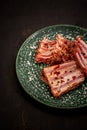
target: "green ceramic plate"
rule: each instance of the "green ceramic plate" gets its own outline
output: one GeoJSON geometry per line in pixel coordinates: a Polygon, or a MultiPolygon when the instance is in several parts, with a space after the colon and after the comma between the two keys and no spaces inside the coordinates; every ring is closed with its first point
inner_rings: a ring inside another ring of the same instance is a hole
{"type": "Polygon", "coordinates": [[[38,41],[42,40],[44,38],[42,37],[47,37],[50,39],[55,39],[55,37],[57,33],[61,34],[67,38],[68,38],[71,40],[72,40],[78,35],[82,35],[86,43],[87,43],[87,30],[77,26],[67,25],[55,25],[47,27],[46,27],[36,32],[27,38],[25,42],[22,45],[18,53],[16,60],[16,70],[17,76],[21,85],[26,92],[36,100],[43,104],[56,108],[68,109],[73,108],[77,108],[85,106],[87,106],[87,80],[85,80],[83,84],[78,87],[78,88],[71,91],[64,95],[60,98],[58,99],[53,97],[51,93],[50,92],[49,86],[42,82],[40,77],[42,68],[46,65],[44,64],[38,64],[35,62],[35,58],[36,50],[38,46],[38,41]]]}

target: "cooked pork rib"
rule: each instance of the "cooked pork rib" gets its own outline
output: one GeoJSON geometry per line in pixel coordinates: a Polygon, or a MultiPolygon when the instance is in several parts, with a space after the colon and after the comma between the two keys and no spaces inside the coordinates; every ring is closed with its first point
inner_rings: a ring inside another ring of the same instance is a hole
{"type": "Polygon", "coordinates": [[[59,97],[65,93],[75,88],[81,83],[83,82],[85,78],[83,73],[81,69],[77,67],[76,63],[73,59],[72,61],[70,61],[60,64],[47,67],[43,68],[42,72],[44,77],[47,80],[45,80],[48,84],[50,87],[52,93],[54,97],[59,97]]]}
{"type": "Polygon", "coordinates": [[[64,62],[68,60],[72,59],[72,54],[71,56],[72,48],[72,44],[69,40],[65,38],[61,35],[57,34],[56,36],[56,40],[49,40],[46,38],[44,38],[41,42],[40,40],[39,46],[37,50],[36,57],[36,62],[39,63],[43,63],[52,64],[64,62]]]}
{"type": "Polygon", "coordinates": [[[78,36],[75,40],[74,42],[75,42],[76,47],[74,53],[78,62],[80,66],[83,70],[86,76],[87,76],[87,44],[83,41],[82,36],[78,36]]]}

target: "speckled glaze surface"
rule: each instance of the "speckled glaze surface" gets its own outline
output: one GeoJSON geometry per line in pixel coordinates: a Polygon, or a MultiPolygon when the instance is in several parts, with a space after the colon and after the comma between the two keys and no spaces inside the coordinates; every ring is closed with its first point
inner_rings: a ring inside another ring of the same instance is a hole
{"type": "Polygon", "coordinates": [[[16,70],[17,76],[21,85],[26,92],[27,93],[36,100],[45,105],[56,108],[67,109],[77,108],[87,106],[87,79],[85,80],[83,84],[78,87],[78,88],[71,91],[64,95],[59,98],[54,98],[51,93],[48,85],[46,85],[43,81],[42,82],[40,77],[42,68],[47,65],[43,64],[38,64],[35,62],[35,58],[36,50],[38,46],[38,42],[44,38],[42,37],[47,37],[50,39],[55,39],[56,34],[58,33],[63,35],[63,36],[72,40],[78,35],[82,35],[86,43],[87,43],[87,30],[77,26],[69,25],[55,25],[47,27],[46,27],[36,32],[27,38],[25,42],[21,46],[17,55],[16,62],[16,70]]]}

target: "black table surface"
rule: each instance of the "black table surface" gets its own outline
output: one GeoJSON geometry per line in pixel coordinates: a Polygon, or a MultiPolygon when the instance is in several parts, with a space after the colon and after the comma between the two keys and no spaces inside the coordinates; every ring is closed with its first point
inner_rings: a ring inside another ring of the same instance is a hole
{"type": "Polygon", "coordinates": [[[22,88],[19,82],[18,81],[15,70],[15,62],[18,51],[20,47],[27,37],[29,36],[36,31],[44,27],[57,24],[68,24],[77,25],[79,26],[87,29],[87,1],[85,0],[56,0],[58,1],[52,0],[46,0],[42,1],[38,0],[34,1],[35,0],[27,0],[29,1],[24,0],[26,1],[8,1],[4,1],[0,2],[0,11],[1,15],[0,20],[0,53],[0,76],[1,74],[0,83],[0,130],[46,130],[69,129],[74,130],[72,129],[86,130],[87,128],[87,107],[71,110],[64,110],[51,108],[46,106],[39,103],[33,99],[28,95],[26,93],[22,88]]]}

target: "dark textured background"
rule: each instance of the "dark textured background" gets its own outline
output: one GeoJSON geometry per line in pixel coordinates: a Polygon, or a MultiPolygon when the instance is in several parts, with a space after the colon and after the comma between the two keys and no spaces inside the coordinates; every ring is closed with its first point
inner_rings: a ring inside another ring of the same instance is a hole
{"type": "Polygon", "coordinates": [[[0,130],[54,130],[60,129],[74,130],[72,129],[86,130],[87,128],[87,107],[79,109],[73,110],[69,110],[53,109],[43,105],[34,100],[22,90],[22,88],[17,79],[15,71],[15,62],[16,56],[20,47],[27,37],[36,31],[44,27],[49,25],[60,24],[70,24],[77,25],[82,27],[87,28],[87,1],[85,0],[60,0],[54,1],[56,0],[46,0],[42,1],[38,0],[34,1],[34,0],[15,1],[5,1],[3,0],[0,4],[0,58],[0,76],[1,74],[0,83],[0,130]]]}

